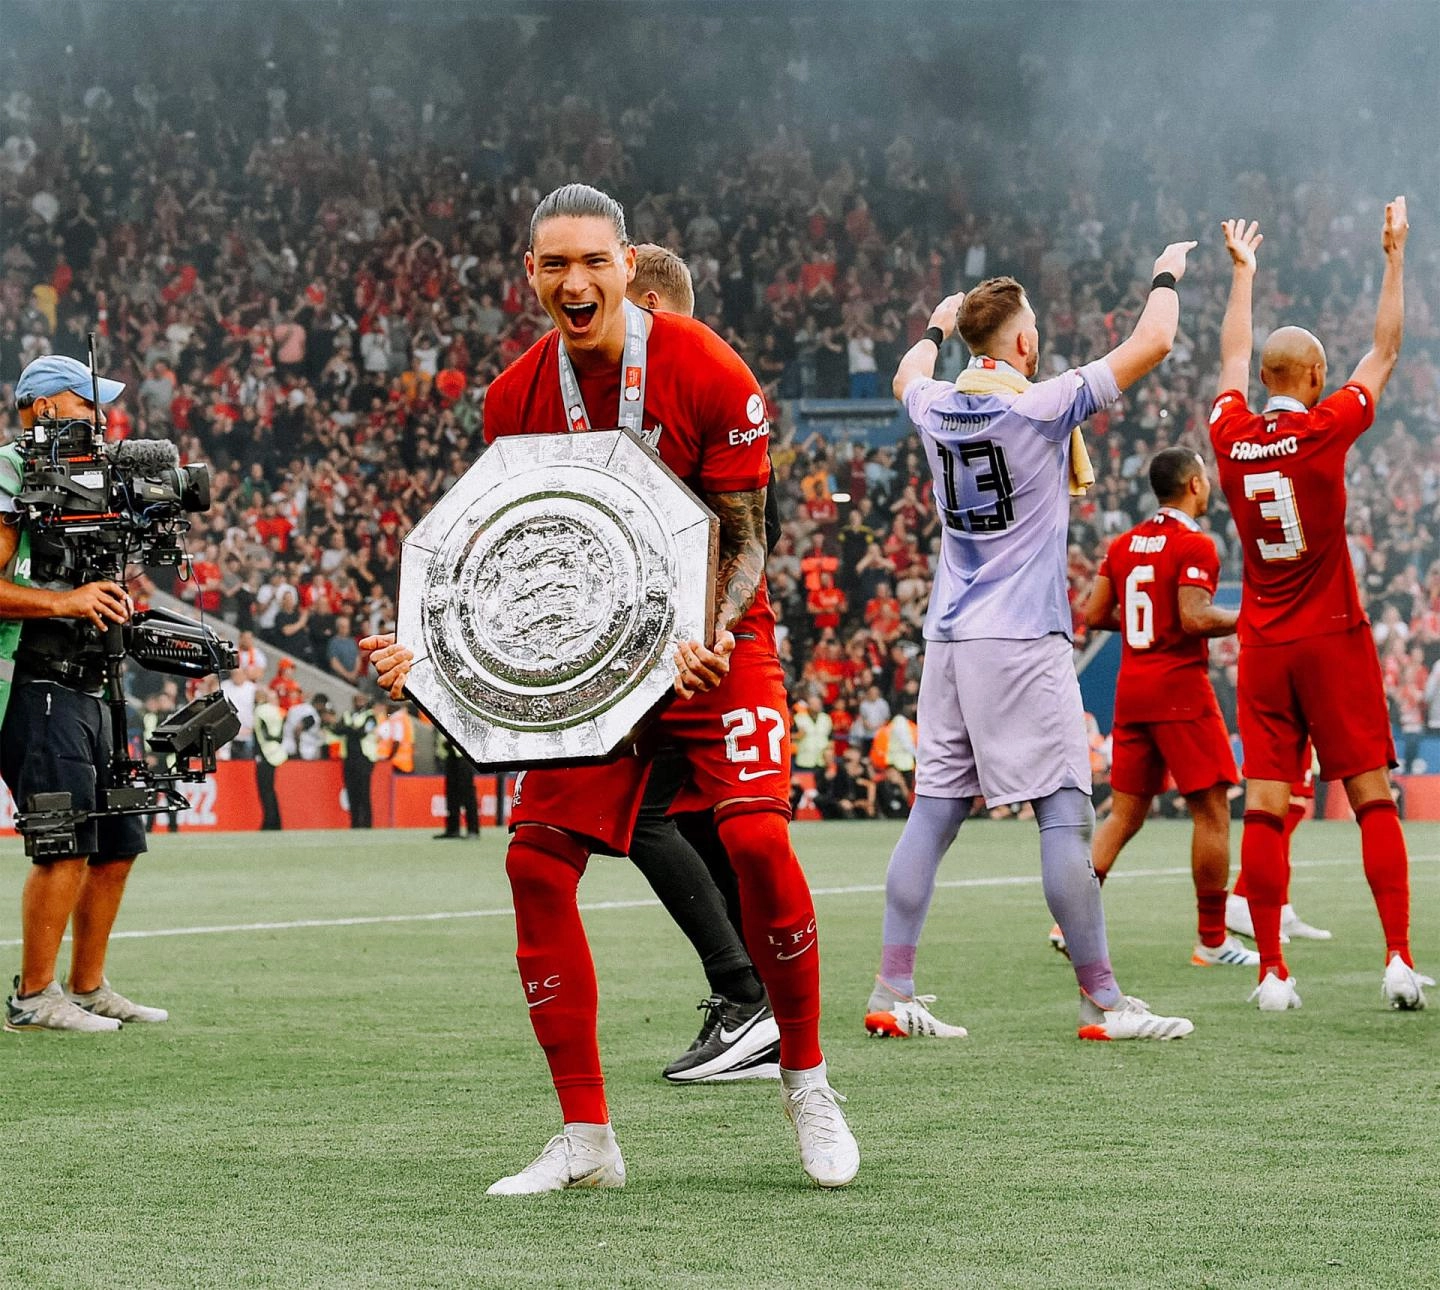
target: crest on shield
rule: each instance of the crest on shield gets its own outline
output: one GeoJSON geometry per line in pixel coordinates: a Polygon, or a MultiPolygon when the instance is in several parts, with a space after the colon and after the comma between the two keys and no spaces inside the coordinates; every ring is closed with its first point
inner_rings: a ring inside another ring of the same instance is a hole
{"type": "Polygon", "coordinates": [[[481,767],[517,767],[598,759],[620,752],[671,691],[677,642],[711,639],[719,525],[708,509],[633,432],[616,430],[569,434],[520,435],[498,439],[404,540],[396,638],[415,653],[406,691],[456,745],[481,767]]]}

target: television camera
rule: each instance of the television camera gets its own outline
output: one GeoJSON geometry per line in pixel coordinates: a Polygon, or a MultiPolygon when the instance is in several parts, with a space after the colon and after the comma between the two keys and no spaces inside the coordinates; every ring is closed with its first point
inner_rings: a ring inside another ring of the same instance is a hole
{"type": "MultiPolygon", "coordinates": [[[[105,442],[100,422],[98,378],[94,388],[95,419],[42,419],[21,434],[22,485],[16,500],[31,537],[31,581],[41,584],[59,582],[75,587],[102,579],[123,584],[126,566],[179,567],[186,561],[182,539],[191,526],[188,516],[210,509],[210,475],[206,465],[180,465],[177,447],[166,441],[105,442]]],[[[110,710],[112,731],[110,782],[93,811],[75,810],[69,793],[34,794],[15,819],[28,856],[64,856],[76,854],[76,825],[87,819],[183,810],[189,806],[176,784],[202,781],[216,767],[216,752],[241,729],[237,711],[219,691],[200,697],[173,714],[152,732],[148,748],[170,766],[153,765],[131,755],[123,674],[126,657],[151,670],[189,678],[219,675],[238,665],[236,649],[207,625],[163,609],[149,609],[99,633],[103,651],[103,700],[110,710]]],[[[92,337],[90,368],[95,372],[92,337]]]]}

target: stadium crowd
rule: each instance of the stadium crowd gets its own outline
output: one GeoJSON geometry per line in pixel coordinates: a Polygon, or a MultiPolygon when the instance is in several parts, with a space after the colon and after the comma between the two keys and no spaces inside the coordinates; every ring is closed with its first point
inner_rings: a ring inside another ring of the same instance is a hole
{"type": "MultiPolygon", "coordinates": [[[[1224,149],[1193,122],[1078,121],[1042,96],[1024,148],[992,129],[996,107],[932,112],[933,64],[910,48],[907,99],[879,113],[872,96],[814,93],[839,58],[876,59],[839,32],[810,27],[811,57],[784,57],[751,40],[706,40],[718,18],[678,20],[651,34],[646,60],[686,66],[685,86],[611,80],[613,99],[552,94],[540,24],[503,17],[471,25],[481,36],[447,56],[417,37],[368,44],[361,28],[308,12],[314,57],[288,63],[263,43],[226,43],[170,80],[168,42],[125,37],[100,68],[63,54],[16,69],[0,108],[0,381],[49,350],[83,358],[87,330],[101,332],[100,367],[130,384],[111,416],[113,434],[175,439],[185,460],[212,463],[216,503],[193,533],[195,564],[176,594],[348,682],[364,679],[355,639],[393,623],[400,542],[408,527],[475,459],[488,384],[548,326],[521,271],[528,218],[540,195],[570,178],[596,183],[626,200],[632,240],[661,242],[686,256],[695,281],[696,313],[744,354],[771,396],[773,481],[786,522],[769,570],[796,719],[796,766],[815,771],[818,803],[833,815],[902,813],[914,758],[914,715],[936,519],[919,442],[846,440],[796,430],[792,399],[888,396],[891,373],[943,294],[986,276],[1010,272],[1028,285],[1039,316],[1046,375],[1100,355],[1126,333],[1143,299],[1155,247],[1184,235],[1203,243],[1182,290],[1182,333],[1168,362],[1087,430],[1098,483],[1074,508],[1069,566],[1078,649],[1087,644],[1079,612],[1106,542],[1147,513],[1146,461],[1156,447],[1183,442],[1204,451],[1228,263],[1218,243],[1222,215],[1261,216],[1268,235],[1256,295],[1257,332],[1282,319],[1310,325],[1327,344],[1333,383],[1368,345],[1379,267],[1375,236],[1382,195],[1305,157],[1224,149]],[[755,87],[739,110],[716,95],[731,83],[755,87]]],[[[1433,250],[1412,260],[1405,353],[1378,420],[1351,459],[1349,543],[1380,647],[1397,730],[1440,730],[1440,265],[1433,250]]],[[[575,84],[624,51],[628,28],[595,27],[575,84]]],[[[1239,578],[1239,551],[1218,490],[1209,523],[1229,578],[1239,578]]],[[[1235,640],[1214,644],[1217,692],[1234,729],[1235,640]]],[[[1031,81],[1045,74],[1032,61],[1007,70],[1031,81]]],[[[948,346],[940,369],[957,371],[963,356],[948,346]]],[[[6,398],[0,437],[17,432],[6,398]]]]}

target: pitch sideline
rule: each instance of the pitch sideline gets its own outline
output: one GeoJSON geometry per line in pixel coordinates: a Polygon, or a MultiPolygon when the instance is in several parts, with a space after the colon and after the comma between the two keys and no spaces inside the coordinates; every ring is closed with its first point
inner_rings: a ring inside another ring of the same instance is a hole
{"type": "MultiPolygon", "coordinates": [[[[114,931],[110,939],[148,939],[170,937],[435,922],[513,916],[513,906],[488,909],[265,922],[142,930],[114,931]]],[[[1039,873],[1032,875],[991,876],[937,882],[936,889],[966,889],[1038,885],[1041,881],[1039,873]]],[[[1189,866],[1114,872],[1106,881],[1190,878],[1189,866]]],[[[583,913],[661,907],[657,898],[584,902],[579,907],[583,913]]],[[[884,883],[811,888],[813,897],[824,897],[884,893],[884,883]]],[[[1357,858],[1293,861],[1292,868],[1303,869],[1359,864],[1357,858]]],[[[1440,855],[1410,856],[1411,864],[1440,862],[1440,855]]],[[[11,948],[23,945],[19,938],[0,940],[0,947],[11,948]]]]}

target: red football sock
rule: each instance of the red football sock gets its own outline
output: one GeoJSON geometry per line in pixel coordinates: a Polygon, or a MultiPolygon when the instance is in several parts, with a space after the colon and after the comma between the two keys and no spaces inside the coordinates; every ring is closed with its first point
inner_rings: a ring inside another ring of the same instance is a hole
{"type": "Polygon", "coordinates": [[[1385,937],[1387,963],[1393,954],[1399,953],[1406,964],[1413,967],[1409,942],[1410,897],[1407,849],[1396,806],[1391,800],[1382,799],[1365,803],[1356,810],[1356,818],[1360,827],[1364,871],[1376,903],[1385,937]]]}
{"type": "Polygon", "coordinates": [[[1242,868],[1233,886],[1232,894],[1238,897],[1243,898],[1248,900],[1248,888],[1245,879],[1244,869],[1242,864],[1242,868]]]}
{"type": "Polygon", "coordinates": [[[550,828],[520,826],[510,841],[506,862],[516,911],[517,960],[532,1027],[546,1055],[565,1122],[604,1123],[609,1121],[597,1037],[598,992],[593,962],[577,904],[578,883],[588,860],[588,850],[573,837],[550,828]]]}
{"type": "Polygon", "coordinates": [[[1198,928],[1200,943],[1211,948],[1220,946],[1226,938],[1225,909],[1227,894],[1225,888],[1197,891],[1198,928]]]}
{"type": "Polygon", "coordinates": [[[814,907],[806,879],[789,841],[787,818],[770,803],[746,802],[723,807],[716,812],[717,829],[736,873],[746,939],[755,967],[766,987],[780,1034],[780,1063],[788,1071],[813,1068],[823,1061],[818,1035],[820,1009],[819,958],[814,907]]]}
{"type": "Polygon", "coordinates": [[[1289,978],[1280,944],[1280,919],[1289,877],[1289,862],[1285,850],[1282,818],[1261,810],[1247,810],[1244,814],[1241,854],[1242,875],[1246,884],[1257,949],[1261,956],[1259,980],[1272,971],[1282,979],[1289,978]]]}

